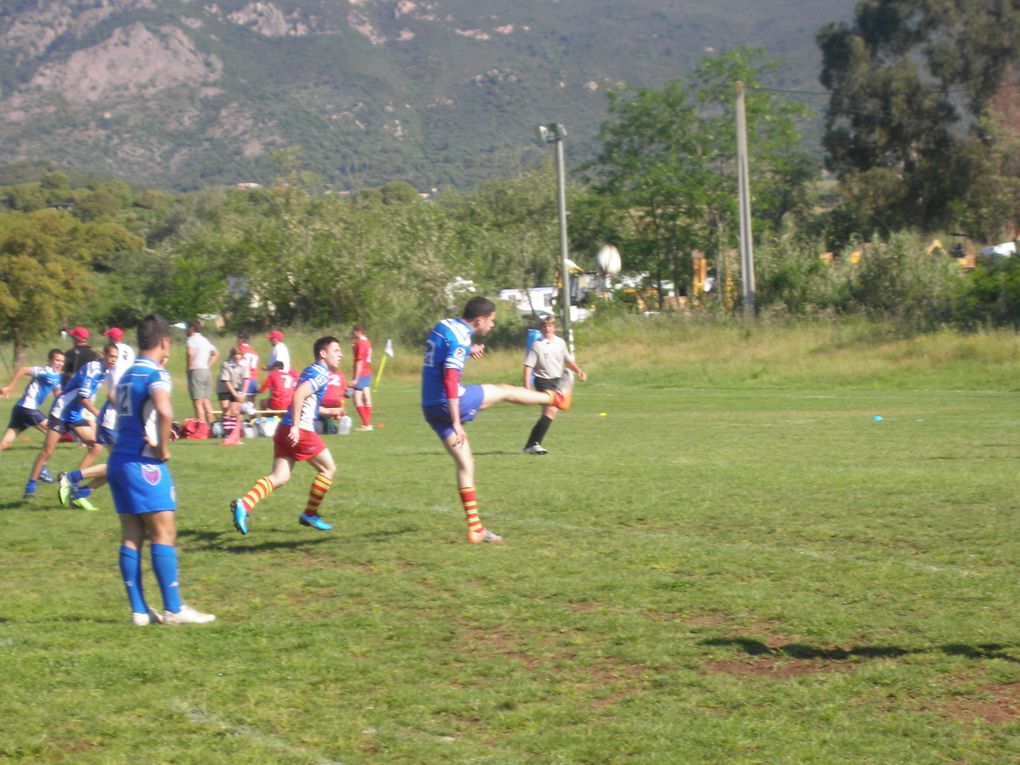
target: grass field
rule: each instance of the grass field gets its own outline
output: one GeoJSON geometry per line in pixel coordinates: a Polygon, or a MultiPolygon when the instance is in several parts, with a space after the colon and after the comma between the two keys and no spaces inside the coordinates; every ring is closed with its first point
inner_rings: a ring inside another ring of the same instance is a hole
{"type": "MultiPolygon", "coordinates": [[[[1020,345],[1015,334],[867,342],[832,328],[784,332],[707,330],[611,346],[606,338],[581,338],[579,356],[593,377],[549,433],[546,458],[518,454],[537,411],[510,406],[486,412],[468,429],[478,457],[479,505],[484,522],[508,540],[503,546],[468,546],[450,462],[418,414],[414,359],[404,352],[377,393],[377,432],[327,437],[341,471],[322,509],[336,530],[324,535],[296,524],[313,474],[306,467],[258,507],[247,539],[232,529],[227,504],[269,470],[271,442],[258,438],[230,450],[213,441],[180,443],[174,449],[182,591],[188,602],[219,617],[211,626],[133,628],[116,567],[118,527],[107,490],[97,493],[101,513],[63,510],[53,500],[21,503],[24,477],[42,438],[37,433],[0,456],[0,761],[32,763],[1014,763],[1020,760],[1020,345]]],[[[499,355],[468,366],[470,381],[517,381],[519,355],[499,355]]],[[[50,463],[55,470],[71,468],[79,453],[64,444],[50,463]]],[[[176,399],[181,418],[190,413],[178,361],[176,399]]],[[[147,596],[161,604],[145,555],[147,596]]]]}

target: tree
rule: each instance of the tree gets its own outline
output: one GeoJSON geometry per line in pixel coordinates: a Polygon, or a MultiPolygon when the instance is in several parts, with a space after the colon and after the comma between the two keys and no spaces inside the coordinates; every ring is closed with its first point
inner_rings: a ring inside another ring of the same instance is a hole
{"type": "Polygon", "coordinates": [[[86,299],[92,290],[87,269],[74,244],[75,220],[67,213],[50,210],[44,210],[28,214],[0,212],[0,340],[13,343],[16,358],[20,358],[24,348],[32,342],[52,335],[76,307],[75,299],[86,299]]]}
{"type": "Polygon", "coordinates": [[[602,150],[595,161],[586,166],[595,192],[611,200],[616,209],[625,211],[628,227],[617,244],[630,268],[650,271],[657,284],[671,278],[679,291],[689,287],[691,279],[691,252],[697,249],[717,254],[736,245],[736,145],[734,105],[736,81],[742,81],[747,91],[748,144],[751,153],[752,189],[759,232],[807,203],[802,189],[810,177],[794,121],[802,109],[778,100],[760,87],[760,74],[770,66],[760,61],[760,52],[742,49],[702,60],[689,87],[673,81],[661,89],[622,89],[609,92],[609,120],[601,127],[602,150]]]}
{"type": "Polygon", "coordinates": [[[967,125],[961,117],[979,118],[1007,76],[1011,78],[1020,34],[1020,6],[1013,0],[865,0],[858,3],[853,24],[828,24],[816,36],[823,58],[821,82],[830,92],[823,142],[828,167],[839,175],[848,201],[864,225],[882,232],[905,226],[931,228],[951,222],[955,204],[977,180],[965,138],[967,125]]]}

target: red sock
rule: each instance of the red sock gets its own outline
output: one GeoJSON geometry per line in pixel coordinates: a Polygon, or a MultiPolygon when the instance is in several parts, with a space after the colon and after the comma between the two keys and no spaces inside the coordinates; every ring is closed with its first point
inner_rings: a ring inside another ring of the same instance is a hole
{"type": "Polygon", "coordinates": [[[368,406],[360,406],[356,408],[364,426],[371,426],[372,408],[368,406]]]}
{"type": "Polygon", "coordinates": [[[304,513],[309,516],[314,516],[318,515],[318,508],[332,484],[332,479],[327,477],[319,472],[312,483],[308,500],[304,513]]]}
{"type": "Polygon", "coordinates": [[[255,505],[271,493],[275,488],[268,476],[259,479],[248,493],[245,494],[242,501],[246,511],[250,513],[254,509],[255,505]]]}
{"type": "Polygon", "coordinates": [[[476,533],[480,533],[484,528],[479,518],[477,513],[476,490],[472,487],[463,487],[458,490],[465,510],[469,531],[476,533]]]}

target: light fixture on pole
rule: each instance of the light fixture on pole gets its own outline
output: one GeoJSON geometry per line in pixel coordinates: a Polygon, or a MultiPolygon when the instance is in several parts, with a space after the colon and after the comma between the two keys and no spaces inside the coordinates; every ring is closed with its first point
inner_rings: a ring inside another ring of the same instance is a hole
{"type": "Polygon", "coordinates": [[[561,297],[562,324],[563,334],[569,349],[573,354],[573,341],[570,320],[570,288],[568,258],[564,157],[563,140],[567,133],[565,127],[557,122],[544,125],[539,125],[536,130],[538,138],[542,143],[554,145],[556,150],[559,226],[561,258],[561,278],[562,282],[561,297]]]}

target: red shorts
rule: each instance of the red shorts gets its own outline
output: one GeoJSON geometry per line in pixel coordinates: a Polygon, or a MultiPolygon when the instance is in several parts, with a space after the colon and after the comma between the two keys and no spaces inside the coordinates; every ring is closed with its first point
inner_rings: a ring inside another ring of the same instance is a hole
{"type": "Polygon", "coordinates": [[[281,426],[274,432],[274,457],[292,458],[295,462],[305,461],[314,457],[326,449],[326,445],[315,431],[300,430],[299,440],[295,446],[291,446],[289,436],[292,426],[281,426]]]}

